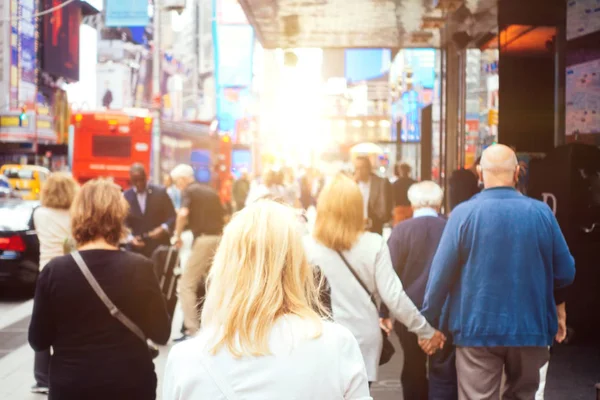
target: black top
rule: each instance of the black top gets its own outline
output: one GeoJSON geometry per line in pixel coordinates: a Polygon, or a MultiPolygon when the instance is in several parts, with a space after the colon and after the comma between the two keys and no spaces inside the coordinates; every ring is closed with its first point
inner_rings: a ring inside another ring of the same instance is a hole
{"type": "Polygon", "coordinates": [[[202,235],[221,235],[224,225],[224,210],[218,195],[213,189],[200,183],[194,182],[187,187],[183,193],[182,198],[182,208],[187,208],[189,211],[188,226],[195,238],[202,235]]]}
{"type": "MultiPolygon", "coordinates": [[[[40,273],[36,289],[33,312],[29,332],[29,341],[34,350],[39,351],[53,347],[49,379],[53,400],[62,399],[81,398],[97,398],[100,392],[120,393],[140,387],[139,399],[154,399],[156,384],[154,366],[146,344],[119,321],[111,316],[107,308],[93,290],[71,256],[67,255],[53,259],[40,273]],[[150,393],[145,397],[142,393],[150,393]]],[[[143,331],[147,337],[157,343],[166,344],[170,334],[170,323],[164,299],[153,271],[153,264],[143,256],[128,252],[107,250],[88,250],[80,253],[99,284],[113,303],[143,331]]],[[[124,397],[112,395],[115,400],[124,397]]]]}
{"type": "Polygon", "coordinates": [[[393,198],[395,207],[402,206],[412,206],[408,198],[408,190],[416,181],[408,177],[402,177],[393,182],[393,198]]]}
{"type": "Polygon", "coordinates": [[[464,169],[457,169],[451,175],[449,181],[449,193],[450,209],[452,210],[461,203],[471,199],[471,197],[480,192],[480,189],[478,183],[478,179],[472,171],[464,169]]]}
{"type": "Polygon", "coordinates": [[[422,307],[423,300],[433,258],[437,250],[446,222],[443,217],[424,216],[403,221],[395,226],[388,241],[392,263],[404,287],[407,294],[418,308],[422,307]]]}

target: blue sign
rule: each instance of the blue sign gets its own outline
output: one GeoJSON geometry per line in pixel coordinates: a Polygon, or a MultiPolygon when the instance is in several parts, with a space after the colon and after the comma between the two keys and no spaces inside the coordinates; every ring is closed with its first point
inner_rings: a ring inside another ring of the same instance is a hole
{"type": "Polygon", "coordinates": [[[434,88],[435,80],[435,56],[436,52],[435,49],[405,49],[403,52],[405,63],[405,69],[410,68],[413,74],[413,84],[416,86],[420,86],[424,88],[434,88]]]}
{"type": "Polygon", "coordinates": [[[345,77],[348,82],[358,82],[380,77],[389,71],[391,63],[391,51],[388,49],[351,49],[345,50],[345,77]]]}
{"type": "Polygon", "coordinates": [[[145,26],[149,24],[148,5],[148,0],[106,0],[106,9],[105,26],[110,27],[116,27],[145,26]]]}
{"type": "Polygon", "coordinates": [[[217,57],[216,62],[218,86],[227,87],[247,87],[251,85],[253,73],[254,31],[251,25],[221,25],[217,27],[217,36],[216,40],[217,48],[217,57]]]}
{"type": "Polygon", "coordinates": [[[246,149],[237,149],[232,151],[232,172],[238,179],[241,175],[242,170],[251,171],[252,161],[251,151],[246,149]]]}
{"type": "Polygon", "coordinates": [[[193,150],[191,153],[191,165],[195,172],[195,176],[197,181],[201,183],[211,183],[211,159],[209,150],[193,150]]]}
{"type": "Polygon", "coordinates": [[[403,116],[402,123],[402,129],[401,142],[419,142],[421,133],[420,129],[420,114],[419,93],[413,90],[414,91],[405,92],[402,96],[402,112],[403,116]]]}

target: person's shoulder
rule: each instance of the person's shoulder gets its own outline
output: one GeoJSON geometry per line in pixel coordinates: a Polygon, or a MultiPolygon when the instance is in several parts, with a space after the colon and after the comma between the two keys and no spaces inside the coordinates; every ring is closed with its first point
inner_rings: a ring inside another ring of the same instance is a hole
{"type": "Polygon", "coordinates": [[[355,337],[349,329],[334,321],[324,320],[323,322],[322,335],[324,339],[329,339],[334,342],[338,343],[340,348],[343,348],[347,346],[358,346],[357,341],[355,337]]]}
{"type": "Polygon", "coordinates": [[[385,242],[382,235],[376,233],[370,232],[363,232],[360,236],[355,246],[360,246],[361,250],[369,252],[379,252],[381,248],[383,243],[385,242]]]}

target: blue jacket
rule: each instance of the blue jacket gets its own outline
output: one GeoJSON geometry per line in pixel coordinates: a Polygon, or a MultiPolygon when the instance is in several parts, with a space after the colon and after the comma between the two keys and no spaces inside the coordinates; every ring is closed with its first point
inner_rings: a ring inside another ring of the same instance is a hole
{"type": "Polygon", "coordinates": [[[512,188],[495,188],[486,190],[456,208],[451,214],[432,264],[424,301],[423,314],[429,321],[437,321],[447,298],[449,302],[449,327],[457,346],[471,347],[492,346],[550,346],[557,331],[557,318],[553,290],[568,286],[573,282],[575,273],[574,262],[558,224],[549,207],[543,203],[524,196],[512,188]]]}

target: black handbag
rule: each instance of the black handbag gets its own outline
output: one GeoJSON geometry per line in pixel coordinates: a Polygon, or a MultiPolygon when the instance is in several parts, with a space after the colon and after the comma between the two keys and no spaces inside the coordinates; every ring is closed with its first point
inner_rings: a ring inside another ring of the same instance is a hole
{"type": "MultiPolygon", "coordinates": [[[[383,344],[380,358],[379,365],[383,365],[389,362],[392,358],[395,353],[395,349],[388,337],[388,335],[382,328],[381,330],[383,344]]],[[[372,293],[368,289],[361,279],[356,273],[342,253],[339,250],[338,253],[340,257],[353,275],[357,281],[369,296],[375,307],[378,311],[379,308],[372,293]]]]}

